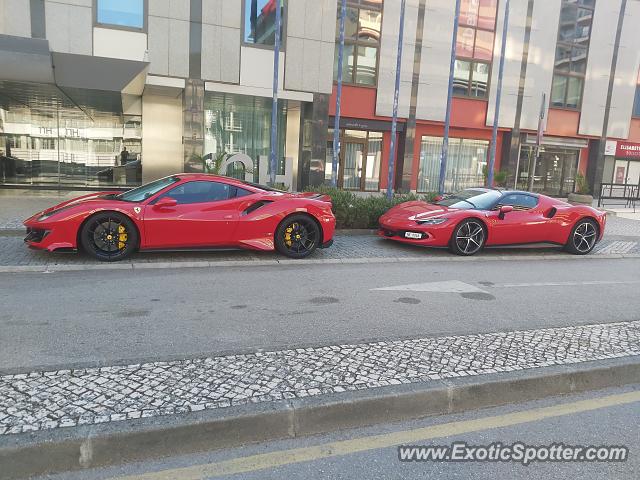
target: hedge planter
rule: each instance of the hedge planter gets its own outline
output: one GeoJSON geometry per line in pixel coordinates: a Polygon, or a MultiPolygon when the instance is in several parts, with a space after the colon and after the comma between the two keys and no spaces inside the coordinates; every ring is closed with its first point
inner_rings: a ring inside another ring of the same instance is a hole
{"type": "Polygon", "coordinates": [[[586,194],[570,193],[568,196],[568,202],[575,205],[578,204],[587,205],[591,206],[593,202],[593,196],[586,194]]]}

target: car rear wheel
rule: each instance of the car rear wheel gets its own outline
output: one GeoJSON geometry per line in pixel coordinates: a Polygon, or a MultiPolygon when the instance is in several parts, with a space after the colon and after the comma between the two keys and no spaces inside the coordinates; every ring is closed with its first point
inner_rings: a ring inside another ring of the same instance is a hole
{"type": "Polygon", "coordinates": [[[320,230],[314,219],[307,215],[303,214],[296,214],[288,217],[278,225],[275,235],[275,248],[282,254],[289,257],[298,259],[306,257],[315,251],[320,242],[320,230]]]}
{"type": "Polygon", "coordinates": [[[593,220],[587,219],[582,219],[576,223],[572,231],[565,247],[568,252],[578,255],[585,255],[591,252],[595,246],[597,239],[597,225],[593,220]]]}
{"type": "Polygon", "coordinates": [[[130,256],[136,249],[138,242],[138,234],[134,224],[127,216],[116,212],[99,213],[88,219],[83,226],[80,235],[80,242],[85,252],[101,261],[115,261],[122,260],[130,256]]]}
{"type": "Polygon", "coordinates": [[[467,219],[459,224],[454,230],[450,243],[450,250],[454,253],[465,256],[473,255],[480,251],[484,246],[486,239],[486,234],[484,226],[480,221],[473,219],[467,219]]]}

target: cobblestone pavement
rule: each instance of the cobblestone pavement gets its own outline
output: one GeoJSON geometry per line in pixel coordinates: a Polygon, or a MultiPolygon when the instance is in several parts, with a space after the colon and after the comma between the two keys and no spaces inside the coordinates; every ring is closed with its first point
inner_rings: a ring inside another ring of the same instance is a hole
{"type": "MultiPolygon", "coordinates": [[[[20,236],[0,236],[0,267],[17,267],[30,266],[44,271],[62,269],[66,266],[100,265],[111,268],[128,268],[148,264],[169,262],[177,265],[190,263],[240,261],[270,261],[281,260],[285,258],[273,252],[227,251],[163,253],[156,252],[136,253],[129,260],[107,265],[83,254],[69,253],[52,253],[30,250],[24,244],[20,236]]],[[[373,234],[351,235],[336,234],[334,246],[323,250],[319,249],[309,258],[330,260],[353,259],[413,259],[453,257],[446,249],[430,249],[401,244],[379,238],[373,234]]],[[[640,238],[607,236],[596,247],[593,254],[640,254],[640,238]]],[[[571,256],[558,248],[513,248],[509,249],[487,249],[477,257],[493,257],[512,254],[536,256],[544,255],[571,256]]]]}
{"type": "Polygon", "coordinates": [[[297,349],[177,361],[8,375],[0,377],[0,434],[13,434],[39,430],[185,413],[251,403],[266,402],[440,379],[537,368],[629,356],[640,355],[640,321],[618,323],[421,339],[297,349]]]}

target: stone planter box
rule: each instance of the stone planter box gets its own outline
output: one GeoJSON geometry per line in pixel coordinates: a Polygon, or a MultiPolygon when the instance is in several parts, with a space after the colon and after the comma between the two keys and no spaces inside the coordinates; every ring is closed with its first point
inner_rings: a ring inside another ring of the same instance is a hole
{"type": "Polygon", "coordinates": [[[575,193],[570,193],[568,196],[568,202],[571,204],[578,204],[587,205],[591,206],[593,201],[593,197],[592,195],[588,195],[575,193]]]}

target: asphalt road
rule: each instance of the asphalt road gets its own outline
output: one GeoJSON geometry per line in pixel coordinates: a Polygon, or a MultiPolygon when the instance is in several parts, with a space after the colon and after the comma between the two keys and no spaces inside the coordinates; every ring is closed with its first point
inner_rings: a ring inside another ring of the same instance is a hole
{"type": "Polygon", "coordinates": [[[163,480],[174,479],[191,480],[220,478],[230,480],[337,479],[341,480],[438,478],[457,479],[525,479],[555,480],[561,478],[579,478],[584,480],[609,479],[636,479],[640,477],[640,438],[636,429],[640,418],[640,385],[636,385],[515,405],[468,412],[464,414],[435,417],[421,420],[275,442],[90,471],[68,473],[46,477],[50,480],[163,480]],[[514,462],[423,462],[403,463],[398,460],[397,444],[436,446],[449,445],[453,442],[465,442],[476,447],[497,442],[507,446],[521,441],[528,445],[623,446],[629,448],[626,462],[568,462],[535,462],[527,466],[514,462]]]}
{"type": "Polygon", "coordinates": [[[0,275],[0,372],[12,372],[80,365],[110,364],[153,359],[166,359],[295,346],[337,344],[363,341],[484,332],[635,320],[640,319],[640,259],[563,259],[548,261],[488,261],[343,265],[335,264],[179,269],[8,274],[0,275]],[[373,289],[428,283],[406,291],[373,289]]]}

